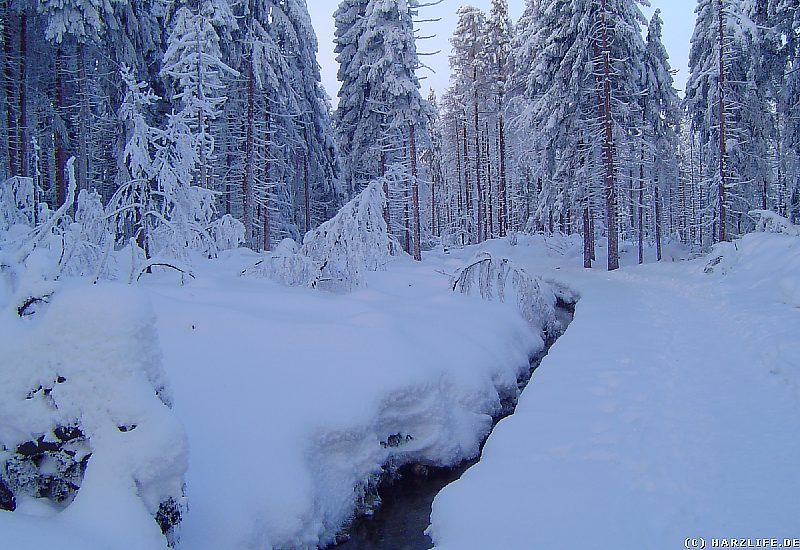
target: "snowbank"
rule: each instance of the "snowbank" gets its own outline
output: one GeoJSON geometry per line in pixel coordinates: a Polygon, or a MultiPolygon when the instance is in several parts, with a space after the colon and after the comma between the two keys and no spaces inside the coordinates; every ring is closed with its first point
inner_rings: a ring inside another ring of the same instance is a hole
{"type": "Polygon", "coordinates": [[[147,284],[156,307],[166,369],[174,383],[176,411],[187,427],[192,454],[187,480],[190,508],[182,528],[181,549],[308,548],[331,542],[358,505],[367,483],[388,463],[396,465],[411,461],[450,466],[478,453],[479,443],[491,427],[491,415],[499,411],[501,394],[516,393],[516,377],[528,367],[528,358],[542,348],[542,340],[510,304],[491,303],[451,292],[448,268],[435,261],[421,266],[401,257],[387,271],[370,274],[369,287],[344,296],[280,286],[267,280],[237,277],[241,265],[252,265],[255,254],[236,253],[221,262],[209,263],[194,283],[183,288],[154,282],[147,284]]]}
{"type": "Polygon", "coordinates": [[[710,273],[703,273],[710,259],[627,268],[614,273],[577,271],[523,244],[515,257],[534,271],[566,281],[581,294],[574,321],[536,371],[513,416],[501,422],[489,438],[480,462],[436,497],[429,530],[438,550],[557,548],[682,548],[686,537],[704,537],[710,547],[712,537],[796,537],[800,482],[796,461],[800,453],[800,392],[800,355],[798,309],[793,295],[800,259],[800,238],[758,233],[715,249],[722,259],[710,273]]]}
{"type": "Polygon", "coordinates": [[[154,518],[160,514],[180,512],[183,500],[182,489],[188,454],[185,434],[169,407],[170,397],[160,359],[153,313],[144,295],[124,285],[64,285],[34,315],[22,318],[8,308],[0,310],[0,422],[0,476],[16,495],[17,512],[0,512],[0,530],[4,546],[15,549],[40,548],[48,540],[63,540],[56,546],[71,548],[148,549],[165,548],[167,541],[154,518]],[[35,519],[44,514],[49,521],[35,519]]]}

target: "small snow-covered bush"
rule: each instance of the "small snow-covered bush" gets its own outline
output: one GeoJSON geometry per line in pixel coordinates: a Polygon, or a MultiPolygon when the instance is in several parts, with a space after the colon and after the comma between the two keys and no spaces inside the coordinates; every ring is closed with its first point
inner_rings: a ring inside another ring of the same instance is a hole
{"type": "Polygon", "coordinates": [[[339,291],[349,291],[363,285],[366,272],[384,269],[390,258],[398,253],[399,247],[389,234],[383,214],[386,202],[382,182],[378,180],[371,183],[357,196],[343,207],[335,217],[306,234],[302,245],[296,252],[289,247],[283,247],[242,274],[265,276],[283,284],[339,291]]]}
{"type": "Polygon", "coordinates": [[[114,237],[112,229],[107,222],[108,219],[99,194],[95,191],[81,190],[78,196],[75,215],[72,224],[67,218],[66,228],[63,234],[63,248],[60,272],[69,275],[101,275],[106,272],[108,255],[114,244],[114,237]]]}
{"type": "Polygon", "coordinates": [[[208,231],[217,251],[231,250],[237,248],[245,242],[245,229],[244,224],[229,214],[226,214],[210,223],[208,231]]]}
{"type": "Polygon", "coordinates": [[[13,177],[0,184],[0,231],[6,231],[12,226],[18,224],[23,224],[28,225],[32,223],[34,206],[34,186],[32,178],[18,177],[13,177]]]}
{"type": "Polygon", "coordinates": [[[547,336],[554,335],[562,329],[555,314],[556,296],[549,284],[517,267],[509,260],[504,258],[496,259],[487,253],[479,253],[474,260],[454,274],[452,282],[452,290],[463,294],[480,296],[483,300],[509,303],[515,305],[520,313],[533,328],[547,336]]]}
{"type": "Polygon", "coordinates": [[[767,210],[754,210],[749,213],[759,218],[758,222],[756,226],[756,231],[761,232],[786,234],[792,236],[800,236],[800,227],[794,225],[787,219],[774,212],[767,210]]]}

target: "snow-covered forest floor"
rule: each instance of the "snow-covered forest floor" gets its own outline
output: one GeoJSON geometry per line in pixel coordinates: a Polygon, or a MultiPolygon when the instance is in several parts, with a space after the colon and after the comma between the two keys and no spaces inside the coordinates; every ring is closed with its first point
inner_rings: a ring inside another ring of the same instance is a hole
{"type": "MultiPolygon", "coordinates": [[[[16,512],[0,512],[0,534],[9,548],[89,548],[146,550],[166,545],[148,512],[171,491],[158,491],[160,481],[172,486],[185,468],[187,511],[179,528],[181,549],[311,548],[330,541],[352,510],[365,483],[390,460],[454,464],[476,454],[504,394],[513,393],[517,377],[544,343],[512,306],[452,293],[450,276],[481,251],[510,259],[531,273],[566,285],[580,296],[574,322],[546,357],[521,399],[515,415],[501,422],[488,440],[481,462],[436,498],[430,532],[438,548],[679,548],[686,537],[793,536],[800,502],[800,439],[800,238],[755,233],[695,260],[683,261],[687,251],[667,247],[665,262],[607,272],[581,269],[581,242],[564,238],[526,237],[491,241],[477,247],[428,253],[420,265],[407,258],[394,258],[386,271],[368,274],[366,287],[346,295],[282,286],[262,278],[240,275],[261,257],[242,249],[196,265],[196,279],[181,287],[175,272],[149,275],[137,285],[64,281],[50,304],[30,319],[0,318],[3,392],[11,393],[10,367],[25,361],[58,364],[59,345],[79,360],[99,347],[128,382],[132,353],[160,365],[140,367],[155,388],[165,381],[173,409],[148,404],[76,406],[85,418],[112,417],[118,426],[137,420],[131,431],[92,428],[94,453],[77,499],[63,511],[31,501],[20,501],[16,512]],[[140,433],[139,445],[171,450],[160,459],[136,450],[127,462],[112,452],[140,433]],[[47,349],[23,353],[27,344],[47,349]],[[125,320],[139,320],[134,331],[125,320]]],[[[0,414],[38,416],[7,398],[0,414]]],[[[66,402],[68,396],[55,384],[47,396],[66,402]]],[[[113,391],[113,385],[97,383],[95,392],[113,391]]]]}
{"type": "MultiPolygon", "coordinates": [[[[535,548],[681,548],[686,538],[737,538],[797,538],[800,483],[797,459],[800,454],[800,265],[800,239],[783,235],[751,234],[735,244],[725,243],[710,256],[691,261],[632,267],[611,274],[562,269],[557,276],[581,294],[574,321],[537,370],[514,415],[500,423],[490,437],[480,462],[436,497],[430,532],[438,549],[535,548]]],[[[536,271],[541,260],[521,247],[515,256],[536,271]]]]}

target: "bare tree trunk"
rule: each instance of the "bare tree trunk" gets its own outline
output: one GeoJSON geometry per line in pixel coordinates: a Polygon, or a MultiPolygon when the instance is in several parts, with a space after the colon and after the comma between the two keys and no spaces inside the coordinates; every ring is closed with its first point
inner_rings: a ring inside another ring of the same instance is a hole
{"type": "MultiPolygon", "coordinates": [[[[206,141],[206,123],[204,113],[202,107],[197,112],[198,122],[198,131],[203,138],[200,144],[200,149],[199,153],[200,161],[200,186],[208,189],[208,177],[207,154],[205,145],[206,141]]],[[[200,34],[198,31],[196,45],[197,48],[196,53],[196,67],[198,75],[196,90],[197,96],[202,103],[205,100],[203,86],[202,53],[203,51],[200,39],[200,34]]],[[[250,70],[252,73],[252,65],[250,70]]]]}
{"type": "MultiPolygon", "coordinates": [[[[56,204],[57,208],[64,204],[66,200],[65,169],[66,164],[65,137],[64,133],[58,124],[54,131],[55,161],[56,204]]],[[[64,97],[62,75],[62,48],[58,46],[55,53],[54,84],[54,100],[55,116],[63,119],[64,97]]]]}
{"type": "Polygon", "coordinates": [[[419,190],[417,176],[417,151],[415,135],[415,127],[412,123],[409,130],[410,146],[410,158],[412,178],[412,208],[413,220],[412,224],[414,233],[413,238],[413,256],[416,261],[421,261],[421,240],[419,190]]]}
{"type": "MultiPolygon", "coordinates": [[[[247,60],[247,82],[246,86],[247,102],[247,118],[245,122],[245,166],[242,188],[243,223],[245,228],[245,244],[249,246],[255,246],[254,238],[254,221],[253,217],[254,195],[255,145],[255,82],[252,57],[247,60]]],[[[267,119],[269,116],[269,106],[267,97],[266,104],[267,119]]]]}
{"type": "Polygon", "coordinates": [[[499,231],[500,237],[504,237],[508,230],[508,203],[507,188],[505,126],[502,111],[499,116],[499,159],[500,167],[498,196],[499,194],[499,231]]]}
{"type": "Polygon", "coordinates": [[[661,221],[661,200],[658,181],[657,178],[654,185],[655,216],[655,234],[657,257],[657,261],[661,261],[662,259],[661,221]]]}
{"type": "Polygon", "coordinates": [[[603,118],[605,130],[604,145],[605,177],[605,192],[607,216],[608,248],[608,271],[619,269],[619,251],[616,209],[616,200],[614,176],[614,166],[613,123],[611,108],[610,48],[606,15],[606,8],[607,0],[601,0],[601,17],[603,77],[603,118]]]}
{"type": "Polygon", "coordinates": [[[440,235],[440,232],[436,230],[440,228],[440,223],[437,224],[437,220],[438,212],[436,198],[436,190],[438,181],[438,177],[435,173],[432,178],[431,187],[431,231],[433,235],[438,236],[440,235]]]}
{"type": "Polygon", "coordinates": [[[271,229],[269,208],[270,206],[270,186],[272,179],[273,162],[272,161],[272,154],[270,146],[272,142],[271,111],[270,98],[267,92],[264,94],[265,104],[266,160],[265,173],[266,171],[263,205],[263,221],[264,243],[263,249],[267,251],[271,250],[271,229]]]}
{"type": "Polygon", "coordinates": [[[10,0],[6,0],[3,11],[6,18],[3,27],[4,57],[5,95],[6,107],[7,143],[7,154],[10,176],[15,176],[19,174],[17,121],[12,106],[14,102],[14,82],[16,81],[14,73],[14,54],[12,30],[15,26],[16,17],[13,12],[10,0]]]}
{"type": "Polygon", "coordinates": [[[477,92],[477,87],[475,93],[474,116],[475,142],[475,169],[476,187],[477,209],[477,237],[479,243],[484,239],[484,213],[483,192],[481,178],[481,158],[480,137],[479,116],[477,92]]]}
{"type": "MultiPolygon", "coordinates": [[[[464,137],[463,144],[464,178],[465,202],[467,215],[465,219],[471,222],[473,207],[471,196],[471,184],[469,174],[469,161],[468,146],[467,125],[465,121],[463,131],[464,129],[463,136],[464,137]]],[[[467,232],[470,228],[468,223],[466,228],[467,232]]]]}
{"type": "Polygon", "coordinates": [[[306,149],[303,154],[304,166],[303,165],[304,175],[304,198],[305,230],[306,232],[310,231],[311,225],[310,191],[309,167],[308,156],[308,142],[306,137],[306,149]]]}
{"type": "Polygon", "coordinates": [[[638,264],[644,264],[644,218],[643,212],[644,200],[644,170],[645,152],[644,141],[640,145],[641,152],[640,156],[639,175],[638,204],[637,203],[638,247],[638,264]]]}
{"type": "Polygon", "coordinates": [[[718,0],[719,34],[719,143],[719,216],[718,224],[719,236],[719,241],[722,242],[726,240],[726,219],[725,196],[726,189],[725,164],[726,147],[725,136],[725,127],[726,123],[725,114],[725,96],[724,92],[725,82],[724,49],[724,32],[723,7],[722,0],[718,0]]]}
{"type": "Polygon", "coordinates": [[[78,188],[89,189],[88,177],[89,169],[89,147],[88,143],[89,125],[89,114],[87,80],[85,59],[86,51],[85,45],[78,39],[76,46],[77,79],[79,110],[79,119],[77,122],[77,178],[78,188]]]}
{"type": "Polygon", "coordinates": [[[588,205],[586,205],[583,210],[584,257],[584,268],[592,268],[592,233],[590,221],[590,217],[588,205]]]}
{"type": "MultiPolygon", "coordinates": [[[[385,178],[383,184],[383,189],[385,197],[385,203],[383,211],[384,220],[387,226],[387,230],[391,236],[392,233],[390,206],[390,191],[388,186],[388,182],[385,178]]],[[[380,173],[381,177],[385,177],[386,169],[386,160],[385,151],[381,151],[380,166],[380,173]]]]}
{"type": "Polygon", "coordinates": [[[29,176],[28,155],[28,141],[29,137],[27,117],[27,13],[23,10],[19,18],[20,23],[19,30],[19,70],[18,97],[18,111],[19,122],[18,126],[19,154],[19,174],[23,176],[29,176]]]}
{"type": "MultiPolygon", "coordinates": [[[[462,174],[462,167],[461,148],[459,147],[460,141],[459,126],[456,121],[455,128],[456,132],[455,147],[457,159],[457,180],[458,184],[457,201],[457,211],[463,220],[463,214],[465,210],[464,189],[462,174]]],[[[460,236],[462,245],[465,244],[463,238],[463,231],[460,236]]]]}
{"type": "Polygon", "coordinates": [[[494,201],[493,192],[492,179],[491,175],[492,169],[490,153],[489,132],[488,122],[485,123],[485,162],[487,182],[486,183],[486,189],[484,203],[486,205],[487,225],[488,225],[486,237],[491,238],[495,237],[494,230],[494,218],[493,205],[494,201]]]}

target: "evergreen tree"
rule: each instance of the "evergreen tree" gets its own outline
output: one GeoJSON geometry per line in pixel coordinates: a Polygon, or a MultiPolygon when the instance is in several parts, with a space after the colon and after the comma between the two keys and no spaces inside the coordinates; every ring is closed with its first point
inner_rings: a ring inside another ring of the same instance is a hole
{"type": "MultiPolygon", "coordinates": [[[[658,8],[652,17],[648,27],[644,65],[641,107],[644,125],[644,136],[649,145],[649,152],[652,156],[651,175],[651,184],[654,209],[654,231],[657,253],[657,259],[661,261],[661,244],[662,230],[661,207],[662,189],[666,182],[678,180],[675,172],[677,157],[677,134],[675,130],[679,121],[680,100],[673,84],[673,78],[668,55],[662,41],[663,22],[658,8]]],[[[645,184],[644,164],[645,151],[643,143],[641,160],[637,220],[639,239],[639,262],[643,263],[645,184]]]]}
{"type": "Polygon", "coordinates": [[[227,98],[224,94],[225,86],[225,76],[239,74],[223,62],[220,47],[220,38],[217,28],[228,29],[235,27],[235,20],[226,1],[208,2],[202,3],[196,13],[186,6],[176,12],[164,55],[161,75],[172,87],[172,101],[181,107],[170,119],[180,118],[181,123],[174,123],[172,128],[185,127],[191,132],[191,140],[198,171],[197,183],[204,188],[211,188],[211,161],[214,155],[215,135],[213,124],[221,116],[221,108],[227,98]]]}
{"type": "Polygon", "coordinates": [[[755,84],[762,78],[758,61],[758,31],[743,0],[699,0],[696,10],[697,18],[690,54],[690,77],[687,86],[686,100],[694,131],[698,133],[707,157],[706,165],[715,167],[713,173],[704,174],[709,195],[715,197],[708,207],[715,213],[715,235],[719,241],[727,240],[732,231],[738,234],[747,229],[747,212],[751,208],[759,186],[756,182],[767,175],[763,161],[767,156],[767,143],[769,134],[768,97],[755,84]]]}

